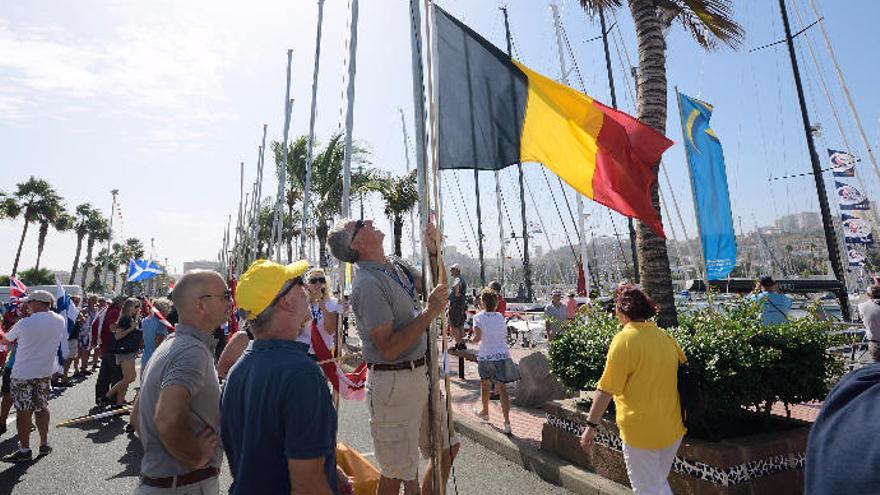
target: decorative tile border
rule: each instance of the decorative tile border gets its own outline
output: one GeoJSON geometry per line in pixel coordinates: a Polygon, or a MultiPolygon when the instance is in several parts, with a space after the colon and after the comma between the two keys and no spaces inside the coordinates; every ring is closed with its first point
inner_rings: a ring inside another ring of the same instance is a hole
{"type": "MultiPolygon", "coordinates": [[[[712,466],[702,462],[676,457],[672,469],[676,472],[718,485],[728,487],[786,471],[805,468],[805,452],[800,452],[795,454],[774,456],[769,458],[756,460],[725,468],[712,466]]],[[[567,432],[578,437],[582,434],[585,426],[567,419],[548,414],[547,423],[553,427],[567,432]]],[[[593,442],[621,453],[623,445],[620,437],[604,430],[599,430],[593,442]]]]}

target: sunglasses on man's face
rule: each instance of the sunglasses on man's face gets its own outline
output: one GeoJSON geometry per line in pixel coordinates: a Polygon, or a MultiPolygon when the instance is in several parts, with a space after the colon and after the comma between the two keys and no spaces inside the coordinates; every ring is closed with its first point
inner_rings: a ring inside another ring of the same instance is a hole
{"type": "Polygon", "coordinates": [[[308,280],[309,284],[322,284],[326,283],[326,278],[324,277],[313,277],[315,278],[311,278],[308,280]]]}
{"type": "Polygon", "coordinates": [[[360,219],[355,221],[353,233],[351,237],[350,245],[350,247],[353,242],[355,238],[358,233],[365,225],[365,221],[360,219]]]}
{"type": "Polygon", "coordinates": [[[200,296],[199,295],[199,299],[206,298],[210,298],[214,297],[219,298],[223,298],[228,301],[231,299],[231,290],[227,289],[228,290],[225,290],[223,294],[207,294],[200,296]]]}

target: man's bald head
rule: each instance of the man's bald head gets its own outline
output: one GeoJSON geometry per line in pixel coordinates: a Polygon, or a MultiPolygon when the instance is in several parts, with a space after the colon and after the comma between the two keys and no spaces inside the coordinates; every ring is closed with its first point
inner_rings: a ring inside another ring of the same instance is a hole
{"type": "Polygon", "coordinates": [[[175,285],[172,295],[172,299],[175,306],[181,316],[185,314],[189,315],[199,297],[218,289],[222,291],[226,286],[224,279],[219,273],[209,270],[194,270],[187,273],[180,278],[175,285]]]}

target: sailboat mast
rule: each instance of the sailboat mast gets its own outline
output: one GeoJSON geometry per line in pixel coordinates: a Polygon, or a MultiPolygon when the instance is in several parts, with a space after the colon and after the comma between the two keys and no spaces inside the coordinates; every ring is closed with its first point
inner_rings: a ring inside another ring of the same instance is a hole
{"type": "MultiPolygon", "coordinates": [[[[526,214],[524,177],[524,173],[522,163],[517,163],[520,194],[523,247],[523,269],[526,294],[526,298],[528,302],[533,301],[532,275],[529,260],[529,241],[528,224],[526,214]]],[[[503,13],[506,36],[507,50],[508,55],[512,58],[512,38],[509,23],[509,18],[507,8],[503,6],[499,8],[503,13]]]]}
{"type": "MultiPolygon", "coordinates": [[[[602,36],[605,60],[612,107],[618,109],[609,45],[608,38],[608,31],[606,27],[606,20],[604,14],[604,8],[599,5],[598,12],[602,36]]],[[[633,282],[639,283],[640,277],[640,270],[637,252],[636,237],[634,225],[632,218],[627,217],[627,222],[630,244],[631,256],[633,264],[633,282]]]]}
{"type": "Polygon", "coordinates": [[[846,286],[846,282],[834,229],[821,167],[815,148],[810,122],[800,75],[787,12],[784,0],[779,0],[780,9],[797,92],[806,139],[815,181],[827,248],[835,278],[843,284],[844,289],[838,293],[843,319],[849,320],[850,316],[846,286]]]}
{"type": "MultiPolygon", "coordinates": [[[[575,191],[576,202],[576,206],[578,214],[578,222],[579,258],[585,272],[586,295],[590,294],[590,273],[584,217],[584,205],[582,195],[575,191]]],[[[549,4],[554,23],[561,77],[560,79],[563,84],[569,85],[568,78],[568,71],[566,67],[563,45],[561,27],[561,22],[557,6],[553,3],[549,4]]],[[[565,195],[564,189],[561,194],[565,195]]]]}
{"type": "MultiPolygon", "coordinates": [[[[309,207],[312,167],[314,155],[314,147],[316,112],[316,106],[320,60],[320,49],[322,29],[323,13],[324,0],[318,0],[318,14],[313,76],[311,108],[310,112],[309,133],[303,198],[302,217],[302,222],[300,236],[300,251],[304,257],[306,252],[307,229],[309,216],[309,207]]],[[[319,265],[324,261],[319,260],[319,265]]]]}

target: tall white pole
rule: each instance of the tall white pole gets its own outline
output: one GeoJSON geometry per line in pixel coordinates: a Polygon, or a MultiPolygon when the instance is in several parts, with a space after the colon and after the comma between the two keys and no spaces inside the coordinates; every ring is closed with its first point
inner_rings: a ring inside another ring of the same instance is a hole
{"type": "MultiPolygon", "coordinates": [[[[273,232],[275,235],[275,251],[276,261],[281,261],[281,255],[283,224],[283,207],[285,202],[286,168],[288,160],[288,138],[292,106],[292,102],[290,99],[292,54],[292,50],[288,49],[287,54],[287,65],[285,103],[285,116],[282,140],[282,163],[277,167],[278,183],[278,188],[273,221],[273,232]]],[[[272,253],[271,246],[272,242],[270,240],[267,252],[272,253]]]]}
{"type": "Polygon", "coordinates": [[[357,39],[358,7],[358,0],[350,0],[350,33],[348,63],[347,106],[345,124],[344,159],[343,166],[342,216],[349,219],[351,215],[350,197],[351,193],[351,172],[353,116],[355,89],[357,39]]]}
{"type": "MultiPolygon", "coordinates": [[[[578,216],[578,231],[580,254],[580,259],[585,273],[586,293],[590,294],[590,270],[589,266],[584,217],[584,205],[582,195],[575,192],[576,201],[578,216]]],[[[565,56],[562,37],[561,22],[557,6],[552,2],[549,5],[554,22],[560,68],[561,72],[561,82],[568,86],[568,72],[565,61],[565,56]]]]}
{"type": "Polygon", "coordinates": [[[119,192],[118,189],[110,190],[112,196],[111,213],[109,225],[109,230],[110,234],[107,243],[107,257],[105,257],[102,270],[102,285],[104,285],[106,290],[109,262],[109,258],[111,254],[111,249],[113,234],[113,223],[115,215],[116,205],[116,199],[119,192]]]}
{"type": "MultiPolygon", "coordinates": [[[[407,173],[409,173],[411,168],[409,149],[409,139],[403,111],[402,109],[398,107],[399,115],[400,113],[403,135],[404,147],[407,173]]],[[[416,229],[413,210],[410,210],[409,214],[410,218],[410,225],[413,262],[418,258],[418,251],[416,229]]]]}
{"type": "MultiPolygon", "coordinates": [[[[301,229],[300,238],[300,246],[301,252],[306,253],[307,228],[310,194],[312,166],[313,162],[314,143],[314,139],[316,115],[316,105],[320,57],[320,46],[322,30],[323,10],[324,0],[318,0],[318,18],[316,34],[316,41],[314,63],[311,105],[306,169],[304,186],[301,229]]],[[[318,260],[320,265],[322,260],[318,260]]]]}

